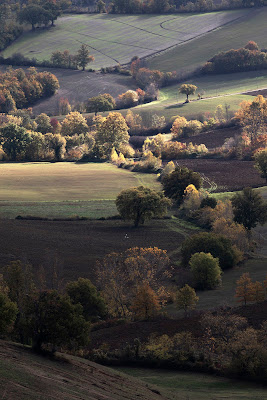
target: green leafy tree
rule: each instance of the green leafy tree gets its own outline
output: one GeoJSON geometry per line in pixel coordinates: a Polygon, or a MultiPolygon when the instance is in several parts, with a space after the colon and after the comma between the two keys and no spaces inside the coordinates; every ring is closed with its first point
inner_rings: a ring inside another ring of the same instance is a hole
{"type": "Polygon", "coordinates": [[[196,294],[195,290],[187,284],[183,287],[184,288],[179,289],[176,295],[176,307],[179,309],[185,310],[184,311],[186,317],[188,310],[193,309],[197,306],[196,305],[199,300],[199,298],[196,294]]]}
{"type": "Polygon", "coordinates": [[[168,207],[171,205],[171,201],[164,196],[162,192],[157,192],[154,190],[142,186],[138,187],[124,190],[117,196],[116,202],[116,206],[121,217],[125,220],[129,220],[134,221],[134,226],[137,227],[140,223],[142,224],[153,217],[160,217],[164,216],[167,212],[168,207]]]}
{"type": "Polygon", "coordinates": [[[22,9],[18,15],[18,19],[20,23],[24,23],[24,22],[31,25],[32,26],[32,30],[35,30],[35,25],[43,22],[43,16],[45,11],[44,8],[37,4],[36,5],[32,4],[30,4],[22,9]]]}
{"type": "Polygon", "coordinates": [[[209,289],[214,289],[220,284],[221,280],[221,276],[222,272],[220,267],[218,258],[214,258],[210,253],[199,252],[201,253],[196,253],[192,255],[189,262],[190,268],[192,272],[194,282],[196,287],[202,290],[209,289]]]}
{"type": "Polygon", "coordinates": [[[94,61],[94,57],[89,55],[90,53],[87,46],[84,44],[83,43],[78,51],[77,56],[78,66],[82,68],[83,72],[84,71],[87,64],[93,61],[94,61]]]}
{"type": "Polygon", "coordinates": [[[104,95],[100,95],[90,98],[87,102],[86,107],[86,111],[89,112],[94,112],[96,116],[98,112],[110,111],[114,109],[115,105],[115,101],[111,95],[107,94],[102,94],[104,95]]]}
{"type": "Polygon", "coordinates": [[[16,161],[19,157],[23,155],[31,141],[31,137],[25,128],[19,126],[15,124],[11,123],[6,126],[0,130],[0,142],[4,151],[7,155],[11,161],[16,161]]]}
{"type": "Polygon", "coordinates": [[[260,173],[262,178],[266,180],[267,183],[267,149],[265,149],[255,153],[254,157],[255,163],[255,167],[260,173]]]}
{"type": "Polygon", "coordinates": [[[66,287],[66,291],[70,298],[73,304],[81,304],[83,308],[83,312],[84,318],[88,321],[101,317],[105,316],[106,312],[106,306],[104,301],[100,294],[97,290],[95,286],[93,285],[89,279],[80,278],[76,281],[68,283],[66,287]]]}
{"type": "Polygon", "coordinates": [[[45,134],[49,132],[52,132],[52,126],[50,122],[50,118],[47,114],[43,113],[42,113],[35,118],[35,122],[37,123],[37,131],[42,133],[45,134]]]}
{"type": "Polygon", "coordinates": [[[216,235],[212,233],[207,232],[203,232],[191,236],[186,239],[182,244],[181,252],[182,258],[182,263],[184,266],[188,266],[191,257],[194,253],[203,252],[212,254],[212,256],[219,259],[220,266],[223,270],[226,269],[231,268],[236,265],[238,258],[235,249],[232,245],[231,240],[221,235],[216,235]]]}
{"type": "Polygon", "coordinates": [[[15,322],[18,311],[17,304],[11,301],[6,293],[1,293],[0,291],[0,334],[4,334],[7,333],[14,323],[15,322]]]}
{"type": "Polygon", "coordinates": [[[234,220],[238,223],[243,225],[249,232],[253,228],[259,223],[262,225],[267,221],[267,204],[264,200],[262,196],[251,188],[244,188],[241,193],[237,193],[233,196],[231,200],[233,208],[234,216],[234,220]]]}
{"type": "Polygon", "coordinates": [[[182,94],[185,94],[187,96],[186,103],[190,102],[189,101],[189,95],[191,95],[195,94],[196,90],[197,90],[197,86],[190,84],[184,84],[179,88],[179,92],[182,94]]]}
{"type": "Polygon", "coordinates": [[[120,150],[120,146],[124,144],[129,144],[129,136],[128,131],[129,129],[126,122],[124,118],[120,113],[116,112],[112,112],[103,120],[97,130],[96,139],[97,144],[104,147],[105,151],[109,153],[113,147],[116,151],[120,150]]]}
{"type": "Polygon", "coordinates": [[[179,206],[182,203],[185,189],[188,185],[193,184],[197,190],[202,186],[202,179],[199,173],[193,171],[185,167],[176,167],[174,171],[168,175],[164,176],[161,182],[163,186],[164,192],[166,196],[174,200],[179,206]]]}
{"type": "Polygon", "coordinates": [[[89,128],[87,124],[86,120],[83,116],[83,115],[76,111],[74,112],[70,112],[65,118],[62,123],[61,134],[65,136],[71,136],[76,134],[78,135],[82,134],[86,134],[88,132],[89,128]]]}
{"type": "Polygon", "coordinates": [[[31,339],[33,344],[33,349],[38,352],[42,351],[44,345],[50,345],[53,353],[58,345],[72,349],[79,346],[87,345],[89,339],[89,332],[90,324],[84,320],[82,306],[79,304],[74,305],[69,297],[60,295],[55,291],[45,291],[29,298],[26,313],[26,326],[28,331],[28,335],[31,339]]]}

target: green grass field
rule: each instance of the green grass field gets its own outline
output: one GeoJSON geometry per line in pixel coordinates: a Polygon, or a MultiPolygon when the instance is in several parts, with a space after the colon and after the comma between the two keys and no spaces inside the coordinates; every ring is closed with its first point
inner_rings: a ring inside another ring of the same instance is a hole
{"type": "Polygon", "coordinates": [[[242,400],[262,400],[267,398],[267,389],[263,386],[225,378],[212,376],[200,373],[189,373],[164,370],[138,368],[120,367],[115,369],[117,370],[139,379],[147,383],[156,385],[161,389],[165,389],[168,393],[173,394],[174,398],[186,400],[217,400],[221,399],[242,400]]]}
{"type": "Polygon", "coordinates": [[[116,167],[107,163],[100,164],[52,163],[1,163],[0,168],[0,182],[1,186],[0,205],[0,218],[13,218],[18,215],[30,215],[46,217],[68,217],[76,215],[94,218],[111,216],[117,213],[114,201],[117,195],[122,189],[142,185],[160,189],[160,185],[156,180],[156,175],[133,173],[116,167]]]}
{"type": "Polygon", "coordinates": [[[191,97],[191,102],[184,105],[185,95],[179,94],[178,89],[181,84],[174,85],[160,90],[159,100],[148,104],[138,106],[131,110],[142,115],[150,113],[157,113],[164,116],[168,120],[172,117],[178,115],[184,116],[188,118],[193,118],[206,112],[214,114],[216,106],[220,104],[224,106],[226,104],[230,106],[229,112],[232,113],[236,111],[243,100],[251,100],[255,97],[247,94],[241,94],[249,91],[267,88],[267,75],[266,71],[253,71],[249,72],[244,72],[236,74],[226,74],[197,77],[186,81],[186,83],[192,83],[198,87],[196,94],[191,97]],[[197,100],[197,93],[203,93],[203,100],[197,100]]]}
{"type": "Polygon", "coordinates": [[[248,41],[252,40],[257,42],[261,48],[267,48],[267,26],[266,22],[267,14],[267,7],[257,9],[250,9],[248,14],[236,21],[228,24],[207,34],[168,50],[163,53],[151,58],[147,61],[150,68],[155,68],[164,71],[182,70],[186,71],[193,70],[204,63],[220,51],[225,51],[239,48],[245,45],[248,41]]]}
{"type": "Polygon", "coordinates": [[[9,56],[15,53],[19,52],[28,57],[34,57],[39,60],[49,59],[53,51],[66,49],[75,54],[82,43],[88,45],[96,59],[90,66],[97,69],[111,65],[128,63],[133,56],[143,57],[163,51],[178,44],[185,43],[227,24],[237,24],[244,18],[250,16],[251,10],[235,10],[230,11],[215,12],[203,14],[157,15],[133,15],[129,16],[119,15],[67,15],[57,19],[55,28],[47,29],[37,29],[34,33],[27,32],[3,52],[4,56],[9,56]]]}

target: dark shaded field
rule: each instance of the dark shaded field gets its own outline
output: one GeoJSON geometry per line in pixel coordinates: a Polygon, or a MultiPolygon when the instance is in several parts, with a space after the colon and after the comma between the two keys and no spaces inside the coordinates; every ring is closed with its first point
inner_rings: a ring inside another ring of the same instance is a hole
{"type": "MultiPolygon", "coordinates": [[[[266,185],[265,180],[260,177],[260,175],[254,167],[253,161],[228,160],[229,161],[210,159],[183,159],[176,162],[181,166],[185,166],[208,177],[211,181],[215,183],[214,187],[216,192],[233,191],[241,190],[245,187],[257,187],[266,185]]],[[[208,189],[209,185],[205,184],[205,185],[208,189]]]]}
{"type": "Polygon", "coordinates": [[[56,399],[73,400],[154,400],[180,399],[170,395],[163,389],[158,390],[151,384],[146,384],[140,381],[117,372],[111,369],[83,359],[64,354],[58,354],[60,359],[52,359],[34,354],[28,349],[25,349],[21,346],[1,341],[0,344],[0,399],[5,400],[52,400],[56,399]]]}
{"type": "Polygon", "coordinates": [[[185,140],[180,140],[183,142],[188,143],[192,142],[195,145],[205,144],[205,145],[209,150],[214,149],[221,147],[224,143],[226,139],[233,137],[239,134],[240,134],[240,129],[236,127],[232,127],[234,128],[228,128],[218,129],[207,132],[202,133],[198,135],[190,137],[185,140]]]}
{"type": "Polygon", "coordinates": [[[0,220],[0,242],[1,246],[0,265],[5,265],[8,261],[19,259],[25,262],[30,262],[36,269],[42,264],[46,270],[56,263],[64,279],[75,279],[81,276],[94,279],[94,269],[96,261],[112,251],[120,252],[132,247],[157,247],[172,252],[176,251],[183,239],[183,234],[178,230],[172,229],[170,220],[154,220],[149,222],[143,227],[136,229],[132,228],[130,224],[119,220],[101,221],[90,221],[56,222],[42,221],[0,220]],[[126,232],[129,238],[125,239],[126,232]]]}

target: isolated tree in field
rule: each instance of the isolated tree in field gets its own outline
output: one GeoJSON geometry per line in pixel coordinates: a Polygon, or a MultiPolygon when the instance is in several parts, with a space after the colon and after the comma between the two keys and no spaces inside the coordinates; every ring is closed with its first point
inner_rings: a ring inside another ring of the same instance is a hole
{"type": "Polygon", "coordinates": [[[186,267],[188,266],[191,256],[195,253],[203,252],[207,253],[211,253],[213,257],[218,258],[220,266],[223,270],[233,267],[237,262],[237,254],[235,249],[232,245],[231,240],[221,235],[216,235],[213,233],[205,232],[195,234],[187,238],[182,244],[181,252],[182,258],[182,264],[186,267]]]}
{"type": "Polygon", "coordinates": [[[142,186],[138,187],[124,190],[117,196],[116,202],[116,206],[121,217],[125,220],[129,220],[134,222],[134,226],[137,227],[140,223],[142,224],[153,217],[160,217],[164,216],[167,212],[168,207],[171,205],[171,201],[164,196],[162,192],[157,192],[154,190],[142,186]]]}
{"type": "Polygon", "coordinates": [[[266,222],[267,218],[267,204],[261,195],[251,188],[244,188],[241,193],[237,193],[233,196],[231,200],[233,208],[234,215],[234,219],[236,222],[244,225],[248,232],[253,228],[259,223],[262,225],[266,222]]]}
{"type": "Polygon", "coordinates": [[[28,131],[24,128],[15,124],[11,123],[0,129],[0,142],[4,151],[12,162],[18,160],[19,156],[23,156],[23,154],[26,150],[27,146],[31,143],[31,137],[28,131]]]}
{"type": "Polygon", "coordinates": [[[244,273],[239,279],[237,282],[236,291],[235,297],[236,297],[238,302],[243,302],[245,306],[246,305],[248,301],[252,301],[252,294],[253,284],[249,273],[244,273]]]}
{"type": "Polygon", "coordinates": [[[89,129],[86,120],[83,116],[83,115],[76,111],[68,114],[65,118],[62,123],[61,132],[62,135],[67,136],[71,136],[76,134],[78,135],[87,133],[89,129]]]}
{"type": "Polygon", "coordinates": [[[138,320],[147,320],[156,315],[161,307],[158,298],[156,294],[151,288],[148,283],[146,283],[138,288],[136,295],[133,300],[132,304],[131,309],[134,315],[134,318],[138,320]]]}
{"type": "Polygon", "coordinates": [[[255,163],[254,165],[256,169],[260,172],[262,178],[266,180],[267,183],[267,149],[265,149],[255,153],[254,157],[255,163]]]}
{"type": "Polygon", "coordinates": [[[14,323],[18,312],[18,309],[16,303],[12,302],[9,298],[7,294],[5,293],[0,292],[0,335],[3,334],[7,333],[14,323]]]}
{"type": "Polygon", "coordinates": [[[217,287],[221,282],[221,276],[222,272],[219,263],[219,259],[215,258],[209,253],[199,252],[201,253],[196,253],[192,255],[189,262],[190,268],[192,273],[195,286],[196,287],[202,290],[209,289],[213,289],[217,287]]]}
{"type": "Polygon", "coordinates": [[[188,185],[193,184],[197,190],[202,186],[202,179],[199,173],[193,171],[185,167],[176,167],[172,173],[167,175],[163,178],[161,182],[164,190],[164,194],[168,197],[174,200],[179,206],[183,200],[184,191],[188,185]]]}
{"type": "Polygon", "coordinates": [[[179,89],[179,93],[184,94],[187,96],[186,103],[190,102],[189,101],[189,95],[191,95],[195,94],[196,90],[197,90],[197,86],[190,84],[183,84],[179,89]]]}
{"type": "Polygon", "coordinates": [[[141,248],[135,247],[127,250],[122,253],[112,253],[108,255],[102,260],[98,262],[96,272],[100,289],[108,307],[110,314],[124,318],[128,316],[132,305],[139,289],[147,284],[155,293],[161,305],[164,305],[169,296],[168,289],[166,285],[166,280],[171,278],[172,274],[172,270],[170,265],[170,261],[167,255],[166,251],[156,248],[141,248]]]}
{"type": "Polygon", "coordinates": [[[78,51],[77,56],[78,66],[82,68],[83,72],[84,71],[87,64],[95,60],[94,56],[91,56],[89,55],[90,53],[87,46],[84,44],[83,43],[78,51]]]}
{"type": "Polygon", "coordinates": [[[96,139],[96,143],[104,147],[105,151],[109,153],[114,146],[116,151],[120,150],[120,146],[124,144],[129,144],[129,137],[128,131],[129,129],[124,118],[120,113],[116,112],[112,112],[104,119],[100,125],[97,130],[96,139]]]}
{"type": "Polygon", "coordinates": [[[32,340],[34,350],[38,352],[42,350],[43,345],[48,344],[52,347],[52,352],[55,352],[57,346],[62,346],[70,348],[86,345],[89,339],[89,332],[90,324],[86,322],[83,316],[83,310],[80,304],[74,305],[68,296],[59,295],[56,291],[45,291],[32,296],[28,300],[26,315],[26,324],[29,336],[32,340]]]}
{"type": "Polygon", "coordinates": [[[196,305],[199,300],[199,298],[196,294],[195,290],[187,284],[183,287],[184,288],[179,289],[176,295],[176,303],[175,303],[177,308],[180,309],[184,310],[185,316],[187,315],[188,310],[193,309],[197,306],[196,305]]]}
{"type": "Polygon", "coordinates": [[[86,320],[89,321],[98,317],[103,317],[106,313],[106,306],[103,299],[100,294],[97,290],[95,286],[93,285],[89,279],[79,278],[79,280],[68,283],[66,287],[66,291],[70,298],[73,304],[81,304],[83,308],[83,315],[86,320]]]}

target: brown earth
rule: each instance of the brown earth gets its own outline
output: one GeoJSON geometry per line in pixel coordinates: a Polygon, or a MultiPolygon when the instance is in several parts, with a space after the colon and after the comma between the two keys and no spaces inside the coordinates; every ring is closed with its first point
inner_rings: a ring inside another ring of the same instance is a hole
{"type": "Polygon", "coordinates": [[[207,132],[202,133],[196,136],[191,137],[180,141],[187,143],[191,142],[195,145],[205,144],[205,146],[209,149],[215,149],[222,146],[224,143],[226,139],[233,137],[237,135],[241,132],[240,128],[236,127],[231,127],[233,128],[228,128],[218,129],[207,132]]]}
{"type": "MultiPolygon", "coordinates": [[[[256,187],[265,186],[266,182],[260,175],[254,167],[253,161],[229,160],[203,159],[183,159],[176,162],[179,166],[185,166],[193,170],[202,174],[215,184],[214,188],[216,192],[233,191],[241,190],[245,187],[256,187]]],[[[203,187],[209,188],[209,184],[205,183],[203,187]]]]}
{"type": "Polygon", "coordinates": [[[31,351],[20,346],[2,341],[0,341],[0,398],[3,400],[52,400],[56,399],[73,400],[155,400],[159,400],[178,399],[178,396],[169,396],[164,394],[164,389],[158,388],[110,369],[80,358],[63,355],[58,355],[61,359],[54,360],[33,354],[31,351]]]}
{"type": "Polygon", "coordinates": [[[120,252],[132,247],[158,247],[169,252],[176,251],[183,240],[183,234],[170,229],[169,220],[154,220],[136,229],[121,220],[99,221],[54,221],[0,220],[0,266],[6,265],[8,261],[20,259],[25,262],[29,262],[37,269],[42,264],[46,270],[56,264],[62,277],[66,279],[76,279],[80,277],[86,277],[94,279],[94,269],[96,261],[112,251],[120,252]],[[127,233],[128,238],[124,239],[127,233]]]}

